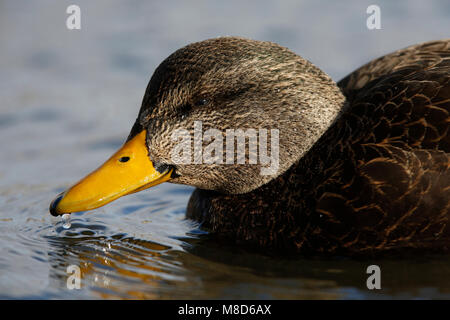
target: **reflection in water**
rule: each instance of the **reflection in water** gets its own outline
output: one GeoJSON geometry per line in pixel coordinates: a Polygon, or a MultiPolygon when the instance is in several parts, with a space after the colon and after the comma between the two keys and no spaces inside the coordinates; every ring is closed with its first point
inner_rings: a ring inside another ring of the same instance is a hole
{"type": "Polygon", "coordinates": [[[195,239],[192,244],[186,243],[187,252],[172,249],[167,246],[152,242],[128,237],[124,234],[117,234],[110,237],[95,236],[95,229],[102,226],[86,225],[74,221],[72,231],[68,231],[58,228],[59,235],[46,237],[51,249],[48,253],[51,269],[49,277],[57,280],[55,286],[64,290],[68,276],[66,271],[69,264],[81,267],[82,289],[92,291],[100,298],[133,298],[144,299],[167,298],[200,298],[237,297],[244,298],[250,295],[262,298],[290,298],[294,297],[313,298],[338,298],[340,294],[326,293],[320,294],[320,290],[315,293],[306,291],[300,295],[303,286],[324,287],[333,283],[329,281],[295,281],[290,283],[281,279],[278,285],[268,278],[263,269],[254,267],[262,265],[274,270],[272,266],[265,261],[268,257],[256,255],[250,253],[240,261],[229,251],[209,245],[209,239],[195,239]]]}
{"type": "Polygon", "coordinates": [[[170,247],[144,240],[128,237],[124,234],[116,234],[109,237],[95,235],[97,230],[106,228],[104,226],[80,223],[74,220],[70,230],[65,230],[61,227],[57,228],[58,236],[50,236],[46,237],[50,246],[50,251],[48,252],[49,262],[51,266],[50,278],[57,279],[59,288],[65,288],[68,275],[66,271],[69,265],[79,266],[81,271],[82,285],[85,289],[93,291],[103,298],[158,298],[159,286],[172,285],[181,279],[177,264],[160,258],[166,255],[170,247]]]}
{"type": "Polygon", "coordinates": [[[66,270],[69,265],[80,266],[82,280],[81,291],[90,292],[93,298],[129,299],[243,298],[272,299],[326,299],[349,298],[411,298],[424,296],[445,298],[450,296],[450,278],[449,257],[443,256],[397,259],[377,259],[376,264],[380,265],[382,272],[382,292],[371,292],[366,287],[366,268],[374,261],[339,258],[330,259],[316,258],[280,257],[252,252],[220,243],[197,230],[193,230],[197,235],[191,234],[190,238],[182,239],[184,249],[175,249],[152,241],[139,239],[122,234],[116,234],[109,236],[100,236],[98,231],[105,231],[105,226],[91,222],[87,223],[81,219],[74,219],[71,230],[65,230],[59,223],[56,229],[57,235],[45,236],[49,245],[48,258],[51,267],[49,277],[53,280],[52,286],[61,291],[68,291],[66,284],[68,277],[66,270]],[[439,283],[439,287],[431,288],[430,285],[439,283]]]}

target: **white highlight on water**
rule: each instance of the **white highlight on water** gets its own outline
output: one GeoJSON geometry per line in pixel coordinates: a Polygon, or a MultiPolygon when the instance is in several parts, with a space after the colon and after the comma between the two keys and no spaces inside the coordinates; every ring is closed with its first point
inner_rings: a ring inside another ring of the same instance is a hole
{"type": "Polygon", "coordinates": [[[62,215],[63,223],[63,228],[65,229],[69,229],[71,226],[70,218],[70,214],[64,214],[62,215]]]}

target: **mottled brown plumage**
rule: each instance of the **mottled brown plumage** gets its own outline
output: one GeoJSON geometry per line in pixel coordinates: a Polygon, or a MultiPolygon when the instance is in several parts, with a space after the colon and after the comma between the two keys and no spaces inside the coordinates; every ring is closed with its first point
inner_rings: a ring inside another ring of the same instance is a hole
{"type": "Polygon", "coordinates": [[[219,236],[235,242],[264,248],[331,254],[373,253],[392,250],[419,249],[446,251],[450,248],[450,115],[450,40],[435,41],[406,48],[375,60],[357,70],[336,84],[325,74],[306,60],[275,44],[236,38],[219,38],[193,44],[177,51],[160,65],[150,81],[138,119],[129,137],[147,127],[149,156],[156,165],[175,167],[176,177],[172,182],[197,186],[188,204],[187,217],[202,222],[202,227],[219,236]],[[172,163],[168,154],[173,146],[169,134],[178,128],[192,128],[194,120],[203,120],[205,128],[278,128],[280,132],[280,171],[272,176],[260,176],[258,165],[194,164],[179,165],[172,163]]]}

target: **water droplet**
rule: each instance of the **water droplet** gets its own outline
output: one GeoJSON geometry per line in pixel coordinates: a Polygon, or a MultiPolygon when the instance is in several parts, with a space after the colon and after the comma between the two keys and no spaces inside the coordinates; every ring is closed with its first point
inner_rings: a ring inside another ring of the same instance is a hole
{"type": "Polygon", "coordinates": [[[62,215],[63,223],[63,228],[65,229],[69,229],[71,226],[70,218],[70,214],[64,214],[62,215]]]}

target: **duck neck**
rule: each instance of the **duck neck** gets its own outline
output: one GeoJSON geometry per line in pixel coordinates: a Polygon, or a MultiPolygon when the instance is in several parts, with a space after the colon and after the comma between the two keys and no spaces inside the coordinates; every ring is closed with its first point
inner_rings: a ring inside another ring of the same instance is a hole
{"type": "Polygon", "coordinates": [[[326,168],[331,167],[337,160],[343,161],[348,146],[341,144],[338,138],[346,135],[345,130],[349,130],[342,119],[348,106],[343,95],[339,92],[337,101],[332,105],[334,116],[327,119],[329,128],[320,134],[304,155],[282,174],[264,185],[245,194],[225,194],[208,190],[196,189],[190,199],[187,210],[187,217],[201,222],[203,227],[216,235],[257,247],[284,247],[297,244],[301,247],[301,241],[307,237],[308,227],[314,214],[315,202],[315,193],[317,189],[330,173],[326,168]]]}

